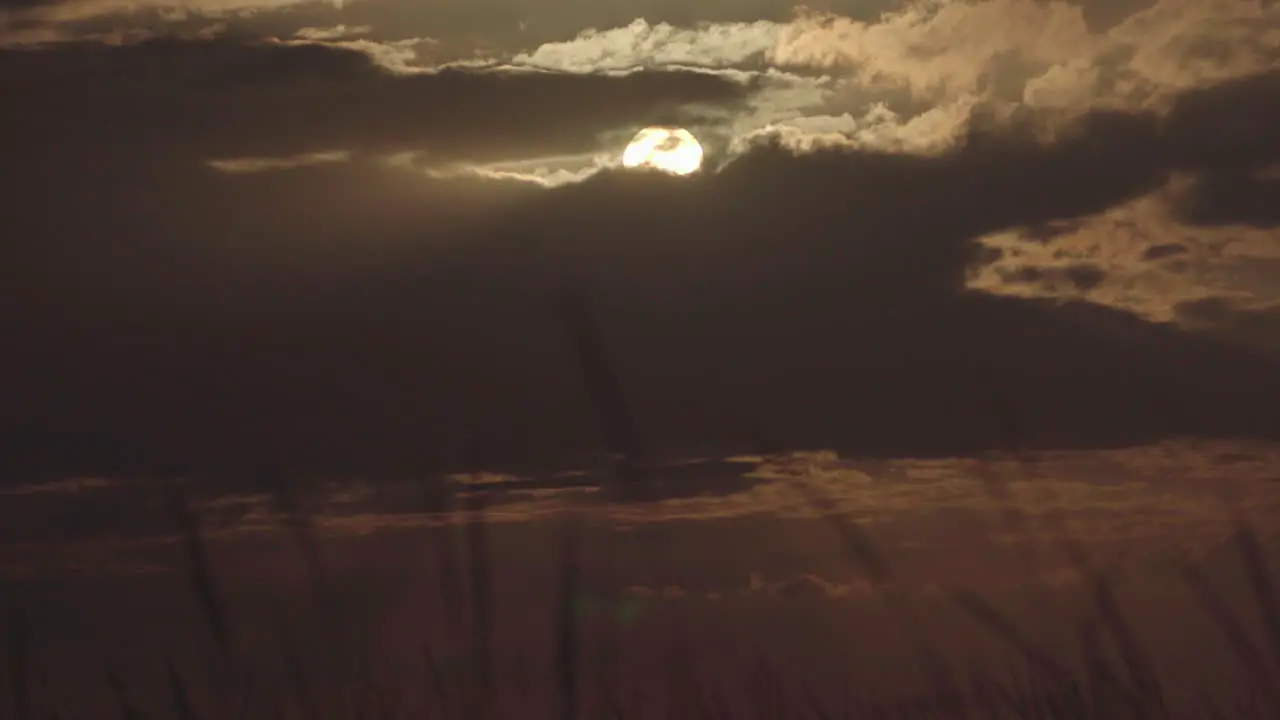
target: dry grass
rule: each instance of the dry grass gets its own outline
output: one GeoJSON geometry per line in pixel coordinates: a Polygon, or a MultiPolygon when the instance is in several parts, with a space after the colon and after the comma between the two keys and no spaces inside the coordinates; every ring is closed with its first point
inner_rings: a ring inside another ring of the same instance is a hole
{"type": "MultiPolygon", "coordinates": [[[[1203,697],[1192,706],[1168,708],[1162,684],[1108,580],[1078,551],[1075,559],[1091,582],[1095,619],[1078,628],[1085,673],[1073,672],[1034,642],[994,606],[975,593],[956,589],[950,601],[1008,647],[1019,663],[1013,675],[1003,678],[952,663],[930,642],[908,594],[895,592],[893,570],[856,524],[833,519],[851,561],[885,588],[885,597],[897,610],[931,690],[920,697],[884,698],[870,688],[849,688],[838,707],[828,707],[799,679],[764,658],[737,689],[752,714],[762,717],[975,718],[1154,718],[1187,717],[1258,718],[1280,716],[1280,625],[1274,586],[1255,531],[1240,520],[1234,542],[1246,570],[1264,637],[1251,637],[1247,622],[1195,568],[1183,567],[1184,578],[1221,631],[1238,664],[1239,693],[1232,697],[1203,697]]],[[[496,707],[492,699],[503,693],[521,693],[520,680],[503,675],[494,659],[494,601],[484,503],[475,499],[456,511],[466,514],[462,547],[440,548],[440,558],[462,549],[465,566],[440,565],[439,589],[456,627],[464,623],[471,643],[462,663],[446,663],[429,638],[423,649],[427,672],[420,687],[426,706],[409,711],[397,704],[403,688],[388,687],[370,658],[347,658],[345,687],[358,686],[358,692],[336,694],[304,650],[286,608],[279,608],[279,650],[283,679],[266,683],[243,658],[242,645],[220,593],[199,523],[180,489],[173,487],[168,498],[182,534],[192,601],[209,633],[201,662],[180,666],[176,659],[162,659],[167,698],[143,697],[123,680],[125,669],[103,662],[103,676],[115,700],[107,718],[399,718],[403,717],[488,718],[511,714],[496,707]]],[[[580,615],[574,605],[582,587],[580,518],[566,524],[563,531],[556,591],[554,707],[529,707],[522,717],[696,717],[741,717],[743,710],[726,697],[735,689],[699,677],[697,648],[673,644],[668,691],[661,702],[632,688],[628,695],[615,686],[596,688],[590,708],[582,704],[587,683],[610,684],[607,655],[585,656],[580,615]]],[[[32,655],[34,639],[20,607],[10,604],[7,639],[8,679],[0,706],[14,720],[90,717],[75,703],[74,690],[50,686],[32,655]]],[[[299,522],[298,541],[318,548],[305,523],[299,522]]]]}

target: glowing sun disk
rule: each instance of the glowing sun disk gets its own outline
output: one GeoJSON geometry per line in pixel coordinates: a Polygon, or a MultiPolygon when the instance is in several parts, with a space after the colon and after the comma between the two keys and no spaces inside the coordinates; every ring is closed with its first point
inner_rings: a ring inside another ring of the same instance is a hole
{"type": "Polygon", "coordinates": [[[631,168],[647,167],[676,175],[688,175],[699,169],[703,158],[703,149],[691,133],[682,128],[648,127],[641,130],[630,143],[624,152],[622,160],[624,167],[631,168]]]}

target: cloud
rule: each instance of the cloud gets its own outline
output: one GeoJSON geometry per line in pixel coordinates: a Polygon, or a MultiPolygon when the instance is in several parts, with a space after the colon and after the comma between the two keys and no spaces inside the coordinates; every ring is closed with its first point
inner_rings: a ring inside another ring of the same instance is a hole
{"type": "Polygon", "coordinates": [[[1015,284],[1031,284],[1038,285],[1050,294],[1059,296],[1093,289],[1106,280],[1106,274],[1100,267],[1087,263],[1077,263],[1053,268],[1042,268],[1031,266],[1020,267],[1012,270],[1002,271],[1002,276],[1005,282],[1015,284]]]}
{"type": "Polygon", "coordinates": [[[1175,243],[1159,243],[1147,247],[1142,253],[1142,259],[1150,261],[1158,261],[1173,257],[1177,257],[1186,254],[1188,250],[1187,246],[1175,243]]]}
{"type": "MultiPolygon", "coordinates": [[[[379,41],[356,37],[349,37],[352,33],[340,28],[323,30],[319,33],[305,34],[306,30],[317,30],[305,28],[289,39],[275,40],[279,44],[286,46],[314,46],[353,51],[366,55],[372,62],[384,70],[403,75],[427,73],[441,68],[435,68],[424,62],[424,56],[438,43],[434,38],[416,37],[379,41]],[[322,37],[327,32],[339,32],[346,33],[345,37],[341,34],[330,37],[322,37]]],[[[484,66],[476,67],[460,64],[458,70],[483,70],[484,66]]]]}
{"type": "MultiPolygon", "coordinates": [[[[624,26],[585,29],[569,39],[553,39],[523,50],[479,45],[460,52],[456,37],[397,36],[371,12],[357,16],[362,25],[301,28],[288,42],[330,45],[367,54],[382,66],[406,74],[442,67],[510,66],[586,75],[634,70],[697,68],[750,74],[764,80],[746,107],[699,131],[725,147],[739,147],[761,133],[777,135],[794,148],[828,147],[840,142],[913,152],[935,152],[949,147],[975,113],[995,118],[1019,111],[1069,117],[1096,107],[1138,108],[1161,102],[1184,90],[1255,73],[1280,60],[1276,7],[1253,0],[1163,0],[1142,8],[1140,4],[1019,0],[930,0],[911,3],[860,19],[801,8],[789,19],[675,24],[639,18],[624,26]]],[[[588,176],[577,169],[568,175],[545,170],[560,182],[588,176]]],[[[224,4],[192,6],[216,15],[224,4]]]]}
{"type": "Polygon", "coordinates": [[[1280,154],[1280,139],[1268,128],[1280,119],[1280,74],[1267,72],[1180,94],[1169,103],[1169,113],[1158,116],[1165,180],[1148,194],[1057,226],[1042,224],[1017,227],[984,236],[980,242],[998,252],[971,268],[970,287],[1019,296],[1079,297],[1132,311],[1155,321],[1178,321],[1177,305],[1207,296],[1245,293],[1263,304],[1277,302],[1276,233],[1280,221],[1268,199],[1277,189],[1267,170],[1280,154]],[[1082,263],[1096,267],[1106,278],[1086,285],[1053,281],[1082,263]]]}
{"type": "MultiPolygon", "coordinates": [[[[968,240],[1007,228],[1035,227],[1101,214],[1159,191],[1173,172],[1196,173],[1198,135],[1182,135],[1183,114],[1095,112],[1051,144],[1006,129],[974,130],[953,150],[936,156],[897,155],[869,150],[828,150],[797,157],[779,148],[759,147],[704,180],[678,186],[612,173],[555,193],[524,224],[531,228],[564,226],[586,229],[582,236],[551,230],[544,242],[577,272],[599,279],[604,307],[645,302],[654,316],[676,309],[662,298],[647,298],[641,278],[657,279],[681,301],[679,315],[660,326],[635,327],[621,308],[608,318],[630,329],[620,341],[635,400],[652,417],[670,417],[665,398],[712,390],[691,380],[714,376],[704,351],[738,369],[713,381],[715,387],[751,387],[762,416],[808,425],[797,404],[792,412],[781,409],[805,397],[805,413],[833,418],[853,407],[875,407],[880,428],[859,426],[863,437],[885,430],[886,417],[915,417],[915,434],[932,405],[966,406],[953,388],[970,385],[949,369],[929,363],[914,380],[930,387],[873,388],[861,373],[898,366],[883,354],[941,353],[942,336],[927,332],[915,347],[897,328],[943,323],[952,338],[973,334],[995,344],[974,351],[1002,383],[1026,372],[1050,371],[1041,358],[1026,366],[1003,353],[1023,354],[999,338],[1040,325],[1034,335],[1104,377],[1135,373],[1154,388],[1183,370],[1146,353],[1167,342],[1189,343],[1181,349],[1160,351],[1214,357],[1221,351],[1199,348],[1172,328],[1154,324],[1141,332],[1146,339],[1124,349],[1092,344],[1123,335],[1135,318],[1094,308],[1000,302],[955,294],[975,254],[968,240]],[[671,229],[655,237],[630,207],[660,207],[671,229]],[[769,358],[775,377],[791,377],[789,392],[773,390],[746,358],[769,358]],[[832,362],[783,358],[788,348],[800,348],[832,362]],[[691,228],[717,227],[712,239],[679,230],[687,222],[691,228]],[[681,362],[692,366],[678,373],[653,369],[681,362]],[[832,320],[835,307],[843,314],[830,329],[816,318],[832,320]],[[943,321],[940,308],[950,303],[957,309],[943,321]],[[803,290],[792,284],[796,276],[809,277],[803,290]],[[608,233],[607,245],[594,241],[595,233],[608,233]],[[732,306],[741,319],[716,310],[732,306]],[[1054,193],[1042,192],[1044,182],[1053,182],[1054,193]],[[672,347],[681,348],[680,360],[669,356],[672,347]],[[835,197],[817,188],[840,188],[835,197]]],[[[1075,259],[1056,275],[1080,292],[1104,288],[1112,275],[1098,264],[1075,259]]],[[[1039,423],[1058,425],[1067,417],[1027,407],[1039,423]]],[[[1188,112],[1198,104],[1189,96],[1177,106],[1188,112]]],[[[1077,403],[1064,397],[1055,401],[1064,409],[1077,403]]],[[[1132,399],[1129,413],[1148,402],[1132,399]]],[[[1235,91],[1252,92],[1244,82],[1235,91]]]]}
{"type": "Polygon", "coordinates": [[[782,26],[769,20],[746,23],[705,24],[693,27],[676,27],[667,23],[652,24],[641,18],[624,27],[605,30],[587,29],[569,41],[546,43],[529,52],[517,54],[512,61],[517,64],[571,72],[597,72],[603,70],[627,70],[639,67],[687,66],[717,68],[736,68],[746,65],[755,66],[777,42],[782,26]]]}
{"type": "Polygon", "coordinates": [[[1272,4],[1251,1],[1160,0],[1100,32],[1090,28],[1083,5],[1059,1],[983,0],[976,2],[916,2],[897,12],[885,13],[877,22],[864,22],[820,12],[801,12],[769,54],[769,61],[786,66],[846,70],[863,85],[903,86],[919,97],[944,98],[978,95],[1021,102],[1038,107],[1086,107],[1098,104],[1138,105],[1168,94],[1269,69],[1280,55],[1280,10],[1272,4]]]}
{"type": "Polygon", "coordinates": [[[732,151],[741,152],[762,140],[780,143],[791,150],[803,153],[823,149],[851,148],[915,154],[932,154],[951,149],[962,137],[968,126],[974,103],[970,98],[936,107],[906,119],[882,103],[873,104],[860,118],[845,112],[839,116],[825,115],[804,115],[776,122],[765,123],[739,134],[730,145],[732,151]]]}
{"type": "MultiPolygon", "coordinates": [[[[12,23],[44,23],[49,24],[82,22],[105,17],[155,13],[166,20],[182,20],[192,15],[210,17],[267,12],[313,2],[317,0],[57,0],[49,1],[36,0],[29,2],[16,2],[14,7],[3,7],[4,17],[12,23]]],[[[326,4],[340,7],[344,0],[325,0],[326,4]]]]}
{"type": "Polygon", "coordinates": [[[968,284],[971,288],[1016,297],[1077,298],[1129,311],[1155,322],[1179,322],[1178,305],[1210,294],[1245,294],[1263,301],[1275,300],[1276,261],[1266,257],[1266,245],[1274,245],[1275,232],[1235,225],[1207,228],[1188,227],[1174,220],[1168,192],[1159,192],[1083,220],[1079,225],[1041,241],[1032,227],[983,237],[981,241],[999,252],[974,264],[968,284]]]}
{"type": "Polygon", "coordinates": [[[1275,4],[1258,0],[1217,0],[1209,2],[1197,2],[1189,0],[1162,0],[1149,9],[1129,17],[1109,33],[1109,40],[1132,53],[1129,68],[1135,77],[1131,82],[1172,91],[1201,86],[1270,69],[1280,57],[1280,10],[1275,4]]]}
{"type": "Polygon", "coordinates": [[[870,585],[853,583],[840,584],[832,582],[813,574],[803,574],[776,583],[766,588],[769,595],[789,599],[824,599],[844,597],[854,594],[866,595],[872,593],[873,589],[870,585]]]}
{"type": "Polygon", "coordinates": [[[76,494],[83,492],[92,492],[115,487],[118,483],[110,479],[93,477],[72,478],[28,485],[0,488],[0,495],[16,495],[20,496],[76,494]]]}
{"type": "Polygon", "coordinates": [[[864,84],[905,84],[915,95],[953,97],[979,93],[1000,60],[1010,55],[1027,64],[1052,66],[1092,50],[1093,41],[1080,7],[1061,2],[1039,3],[1026,0],[988,0],[984,2],[916,2],[899,12],[885,14],[876,22],[862,22],[826,13],[801,12],[769,54],[770,61],[786,66],[846,68],[864,84]]]}
{"type": "Polygon", "coordinates": [[[1178,320],[1192,327],[1242,344],[1280,351],[1280,302],[1259,302],[1251,296],[1231,296],[1215,295],[1181,302],[1173,309],[1178,320]]]}
{"type": "Polygon", "coordinates": [[[372,33],[373,27],[366,25],[350,26],[340,24],[332,27],[303,27],[296,32],[295,36],[303,39],[323,41],[338,40],[372,33]]]}
{"type": "Polygon", "coordinates": [[[879,142],[882,149],[931,152],[947,148],[976,113],[991,118],[1033,113],[1053,122],[1097,108],[1154,108],[1183,91],[1264,71],[1280,59],[1280,18],[1275,7],[1248,0],[1202,3],[1184,0],[1162,0],[1149,6],[1020,0],[930,1],[884,12],[872,19],[856,19],[827,12],[799,9],[789,22],[770,20],[677,26],[638,19],[629,25],[604,30],[588,29],[569,40],[549,42],[510,58],[514,64],[582,73],[641,67],[699,67],[756,71],[765,68],[781,81],[760,96],[770,107],[737,116],[728,142],[738,147],[761,134],[776,135],[800,151],[842,143],[860,146],[879,142]]]}
{"type": "Polygon", "coordinates": [[[507,180],[533,184],[541,187],[550,188],[581,182],[606,168],[621,166],[616,152],[532,158],[513,162],[499,162],[483,164],[471,164],[463,163],[441,168],[427,167],[426,172],[432,176],[441,178],[470,177],[500,181],[507,180]]]}
{"type": "Polygon", "coordinates": [[[1267,243],[1264,208],[1206,192],[1205,179],[1250,178],[1261,184],[1280,161],[1274,73],[1183,91],[1154,108],[1095,108],[1051,125],[962,97],[913,112],[874,107],[822,114],[766,104],[771,76],[802,97],[831,99],[821,79],[741,70],[568,73],[500,68],[392,73],[360,51],[317,43],[246,42],[224,37],[107,48],[87,44],[5,55],[0,85],[25,106],[4,120],[5,237],[20,238],[5,269],[11,346],[0,377],[18,378],[0,425],[106,426],[200,463],[247,425],[262,426],[309,463],[351,468],[367,457],[428,468],[463,464],[467,447],[491,447],[494,465],[577,463],[601,444],[553,290],[567,274],[583,284],[648,448],[677,455],[740,447],[751,423],[783,449],[820,447],[876,456],[962,453],[1029,444],[1093,447],[1179,435],[1277,434],[1276,411],[1259,400],[1278,378],[1272,357],[1180,328],[1171,309],[1190,297],[1175,288],[1128,302],[1123,281],[1139,267],[1171,279],[1201,273],[1206,289],[1214,272],[1251,267],[1267,243]],[[845,137],[842,143],[759,136],[714,171],[681,180],[619,172],[596,160],[638,125],[659,117],[704,124],[729,147],[738,115],[767,109],[815,136],[845,137]],[[211,159],[290,158],[335,149],[350,153],[349,160],[234,175],[209,168],[211,159]],[[998,270],[1029,266],[1071,292],[1048,297],[1043,282],[1007,283],[998,270]],[[582,172],[583,181],[546,188],[501,177],[548,178],[582,172]],[[1149,247],[1176,242],[1190,249],[1181,258],[1144,259],[1149,247]],[[1176,200],[1195,197],[1204,210],[1182,218],[1176,200]],[[974,283],[975,268],[991,267],[991,286],[974,283]]]}
{"type": "MultiPolygon", "coordinates": [[[[229,18],[245,18],[264,13],[273,13],[313,4],[316,0],[11,0],[0,4],[0,48],[49,46],[72,42],[100,42],[108,44],[130,44],[147,38],[191,31],[191,24],[200,23],[204,26],[195,32],[226,28],[214,21],[229,18]]],[[[323,0],[324,4],[341,7],[343,0],[323,0]]]]}
{"type": "Polygon", "coordinates": [[[536,155],[599,151],[599,135],[610,132],[633,133],[636,126],[661,115],[682,119],[692,106],[733,106],[751,93],[747,83],[699,72],[636,72],[614,77],[496,69],[449,69],[412,73],[392,73],[359,48],[310,43],[292,44],[214,40],[157,40],[122,47],[70,46],[47,52],[10,52],[0,85],[25,88],[23,124],[9,123],[25,146],[51,152],[71,142],[134,153],[163,144],[167,153],[204,154],[203,160],[240,157],[288,157],[340,148],[353,152],[423,151],[437,161],[510,161],[536,155]],[[76,112],[99,119],[74,138],[48,136],[62,131],[76,112]],[[68,82],[93,82],[94,91],[72,90],[68,82]]]}
{"type": "Polygon", "coordinates": [[[269,157],[260,157],[234,158],[210,160],[209,165],[215,169],[229,173],[247,173],[277,170],[286,170],[305,166],[339,162],[344,162],[350,159],[350,153],[343,151],[327,151],[323,152],[305,153],[288,157],[273,158],[269,157]]]}

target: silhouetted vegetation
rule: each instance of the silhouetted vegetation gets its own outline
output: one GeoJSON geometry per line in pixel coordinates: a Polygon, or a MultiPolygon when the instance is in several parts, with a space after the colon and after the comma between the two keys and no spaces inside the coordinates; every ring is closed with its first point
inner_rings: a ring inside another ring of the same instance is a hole
{"type": "MultiPolygon", "coordinates": [[[[201,661],[166,660],[147,671],[162,673],[168,698],[149,695],[125,681],[139,672],[104,661],[101,677],[113,698],[110,709],[81,707],[78,689],[50,686],[41,680],[47,673],[30,651],[37,643],[17,602],[9,604],[6,638],[5,716],[23,720],[88,717],[151,718],[301,718],[496,717],[506,712],[491,701],[501,694],[525,695],[528,683],[494,656],[494,598],[485,503],[477,495],[456,509],[463,546],[438,548],[440,558],[465,557],[464,567],[440,563],[438,583],[453,629],[467,628],[469,646],[460,657],[450,638],[423,637],[425,675],[421,679],[422,708],[408,710],[398,704],[406,689],[379,675],[375,658],[340,656],[341,683],[325,677],[325,652],[345,655],[339,640],[323,627],[300,627],[291,608],[278,608],[279,653],[283,671],[275,681],[260,676],[246,654],[252,644],[231,624],[233,615],[224,605],[198,517],[179,486],[170,486],[169,497],[185,553],[192,602],[208,631],[208,652],[196,653],[201,661]]],[[[740,680],[754,714],[763,717],[956,717],[1065,718],[1274,717],[1280,714],[1280,624],[1274,585],[1256,531],[1239,519],[1233,543],[1247,573],[1265,637],[1251,637],[1241,610],[1231,608],[1200,571],[1187,564],[1181,573],[1220,629],[1239,667],[1236,697],[1204,697],[1193,707],[1169,707],[1163,683],[1116,598],[1110,580],[1076,547],[1075,562],[1091,586],[1094,615],[1078,629],[1084,673],[1071,669],[1023,633],[1014,621],[974,591],[953,590],[950,601],[1009,649],[1018,666],[1008,678],[954,664],[930,642],[909,594],[898,590],[892,567],[859,525],[830,516],[850,561],[883,590],[908,632],[930,692],[916,696],[886,699],[873,688],[850,687],[840,707],[829,707],[800,679],[763,657],[754,674],[740,680]]],[[[697,648],[673,641],[669,686],[655,700],[636,688],[620,688],[609,674],[610,656],[584,652],[582,620],[576,605],[585,580],[580,564],[581,525],[591,511],[579,510],[564,525],[555,588],[554,708],[527,707],[524,717],[738,717],[725,687],[699,676],[697,648]]],[[[305,547],[320,548],[306,522],[281,518],[305,547]]],[[[326,582],[309,583],[311,600],[325,603],[326,582]]]]}

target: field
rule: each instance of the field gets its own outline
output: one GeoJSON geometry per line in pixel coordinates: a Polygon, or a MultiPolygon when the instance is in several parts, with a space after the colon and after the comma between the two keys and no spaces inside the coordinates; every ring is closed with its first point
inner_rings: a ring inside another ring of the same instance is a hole
{"type": "Polygon", "coordinates": [[[267,495],[215,495],[199,482],[86,480],[9,489],[3,505],[6,636],[5,717],[299,717],[1273,717],[1280,708],[1280,608],[1272,579],[1280,488],[1271,474],[1276,447],[1186,442],[1123,450],[988,458],[851,462],[823,452],[661,467],[625,487],[605,472],[535,479],[482,475],[372,482],[289,482],[267,495]]]}

